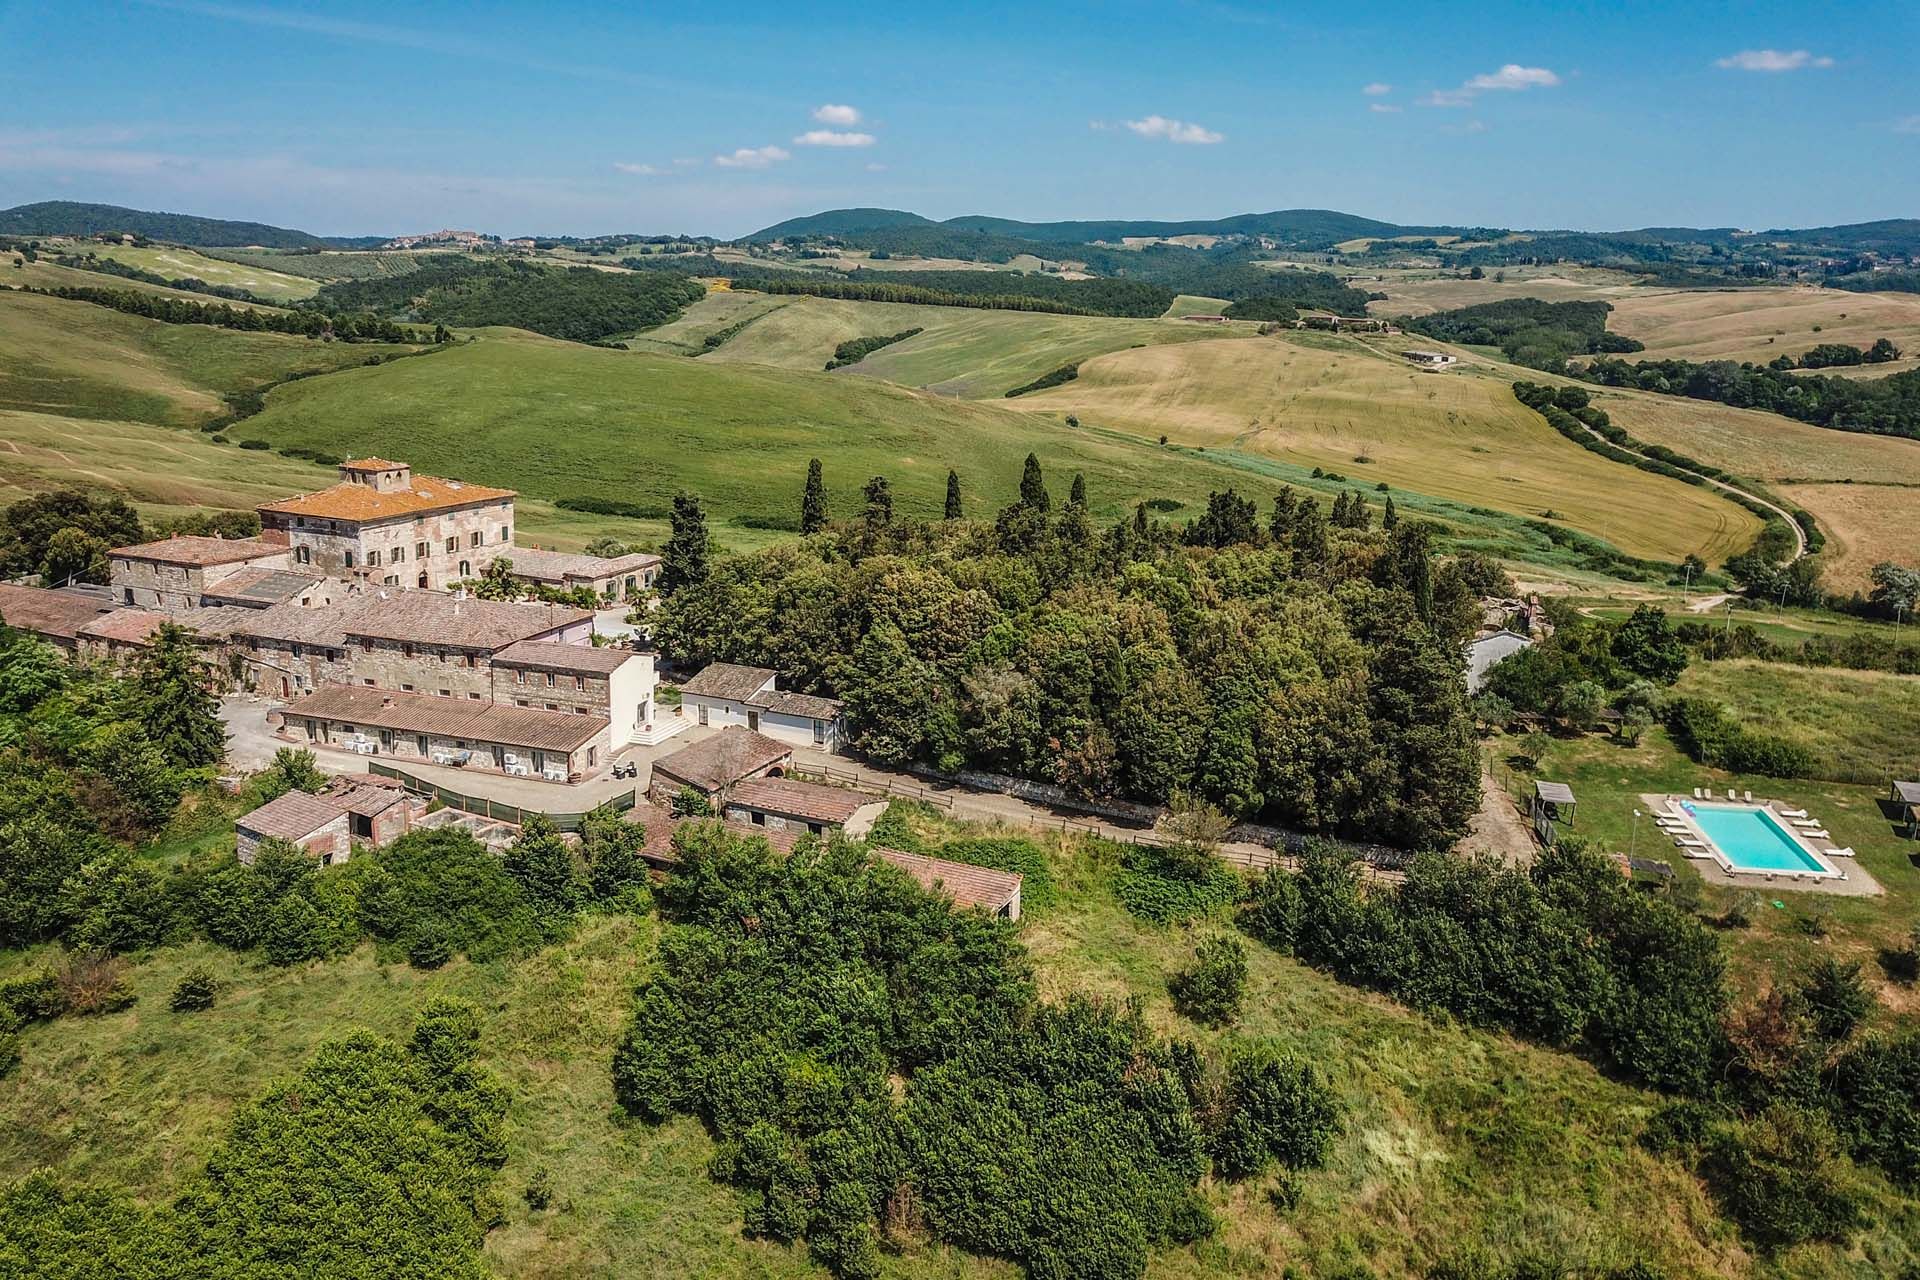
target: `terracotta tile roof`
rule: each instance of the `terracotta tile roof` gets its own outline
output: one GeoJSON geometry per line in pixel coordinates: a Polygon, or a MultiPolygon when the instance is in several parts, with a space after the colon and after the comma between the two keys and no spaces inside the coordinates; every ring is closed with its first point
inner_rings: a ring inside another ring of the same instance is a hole
{"type": "Polygon", "coordinates": [[[203,598],[258,604],[274,604],[284,602],[324,581],[321,576],[287,569],[244,568],[205,586],[203,598]]]}
{"type": "Polygon", "coordinates": [[[710,794],[789,759],[792,753],[791,746],[738,726],[729,726],[712,735],[657,760],[653,766],[654,772],[677,782],[685,783],[710,794]]]}
{"type": "Polygon", "coordinates": [[[660,556],[647,553],[636,553],[610,558],[516,546],[508,555],[514,575],[543,582],[559,583],[569,579],[597,579],[638,572],[660,563],[660,556]]]}
{"type": "Polygon", "coordinates": [[[875,848],[871,851],[881,859],[905,872],[930,892],[946,891],[960,907],[977,907],[996,913],[1018,894],[1023,878],[1018,874],[886,848],[875,848]]]}
{"type": "Polygon", "coordinates": [[[549,641],[518,641],[493,654],[493,661],[496,665],[565,672],[607,675],[642,656],[633,650],[549,641]]]}
{"type": "Polygon", "coordinates": [[[353,785],[342,788],[331,788],[325,796],[343,810],[359,816],[370,817],[380,814],[395,805],[404,803],[407,797],[404,792],[386,787],[366,785],[353,785]]]}
{"type": "Polygon", "coordinates": [[[327,684],[284,709],[283,716],[314,718],[407,734],[418,734],[541,750],[571,752],[607,731],[609,723],[605,717],[554,712],[479,701],[379,689],[374,687],[327,684]]]}
{"type": "Polygon", "coordinates": [[[830,720],[838,718],[842,711],[842,703],[838,700],[821,696],[789,691],[775,691],[769,694],[760,694],[746,700],[749,704],[774,714],[803,718],[830,720]]]}
{"type": "Polygon", "coordinates": [[[776,672],[771,669],[728,663],[712,663],[681,686],[682,694],[734,701],[745,701],[757,693],[776,677],[776,672]]]}
{"type": "Polygon", "coordinates": [[[223,538],[192,535],[176,535],[166,539],[115,548],[108,552],[110,556],[169,564],[203,567],[242,562],[269,556],[286,557],[289,553],[288,544],[259,539],[223,538]]]}
{"type": "Polygon", "coordinates": [[[101,616],[80,628],[78,635],[86,639],[141,645],[163,624],[170,620],[167,615],[136,608],[122,608],[101,616]]]}
{"type": "Polygon", "coordinates": [[[867,803],[872,803],[871,798],[844,789],[783,778],[749,778],[733,784],[725,793],[725,805],[741,806],[780,816],[833,825],[843,824],[867,803]]]}
{"type": "Polygon", "coordinates": [[[481,600],[432,591],[391,591],[372,596],[344,628],[347,636],[493,650],[563,627],[593,620],[592,612],[564,606],[481,600]]]}
{"type": "Polygon", "coordinates": [[[288,792],[237,819],[237,826],[260,837],[299,841],[345,814],[348,810],[332,796],[312,794],[296,790],[288,792]]]}
{"type": "Polygon", "coordinates": [[[287,643],[339,649],[346,648],[346,629],[355,623],[361,613],[379,601],[373,596],[350,597],[324,608],[307,608],[295,603],[285,603],[258,610],[248,610],[236,630],[238,634],[287,643]]]}
{"type": "Polygon", "coordinates": [[[343,482],[323,490],[261,505],[259,511],[362,523],[406,517],[435,511],[513,498],[516,491],[415,474],[409,488],[382,492],[366,484],[343,482]]]}
{"type": "Polygon", "coordinates": [[[408,464],[375,457],[348,460],[338,465],[348,469],[370,471],[401,470],[408,469],[408,464]]]}
{"type": "Polygon", "coordinates": [[[63,590],[0,584],[0,620],[9,626],[43,636],[71,642],[83,626],[113,610],[112,604],[101,602],[95,595],[63,590]]]}
{"type": "Polygon", "coordinates": [[[652,804],[644,802],[636,806],[625,815],[625,820],[645,829],[646,837],[640,851],[642,857],[652,863],[667,864],[677,861],[671,841],[679,822],[665,810],[652,804]]]}

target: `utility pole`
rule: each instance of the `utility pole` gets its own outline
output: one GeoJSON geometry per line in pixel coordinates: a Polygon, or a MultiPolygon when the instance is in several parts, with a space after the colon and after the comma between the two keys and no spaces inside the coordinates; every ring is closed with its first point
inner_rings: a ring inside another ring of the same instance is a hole
{"type": "Polygon", "coordinates": [[[1639,821],[1642,812],[1636,808],[1633,812],[1633,822],[1631,827],[1629,860],[1631,864],[1637,846],[1637,836],[1639,821]]]}

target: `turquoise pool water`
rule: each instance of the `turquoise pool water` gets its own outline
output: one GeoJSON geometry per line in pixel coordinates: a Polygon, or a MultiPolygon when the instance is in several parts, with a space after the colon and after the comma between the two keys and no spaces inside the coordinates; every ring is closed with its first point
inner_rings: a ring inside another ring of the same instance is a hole
{"type": "Polygon", "coordinates": [[[1696,824],[1737,870],[1829,873],[1829,869],[1805,850],[1767,811],[1754,807],[1697,805],[1687,804],[1686,809],[1696,824]]]}

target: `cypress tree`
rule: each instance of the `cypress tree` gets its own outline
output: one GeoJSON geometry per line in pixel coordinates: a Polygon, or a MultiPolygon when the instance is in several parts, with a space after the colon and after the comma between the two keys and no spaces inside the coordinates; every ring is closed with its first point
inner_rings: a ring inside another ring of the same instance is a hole
{"type": "Polygon", "coordinates": [[[659,582],[662,593],[669,594],[683,587],[700,585],[708,579],[711,541],[702,504],[698,498],[685,492],[674,497],[670,521],[671,531],[669,539],[663,550],[659,582]]]}
{"type": "Polygon", "coordinates": [[[944,514],[946,520],[958,520],[963,518],[963,511],[960,481],[956,471],[950,469],[947,479],[944,514]]]}
{"type": "Polygon", "coordinates": [[[1068,504],[1070,508],[1084,509],[1086,505],[1086,488],[1083,474],[1076,473],[1072,482],[1068,504]]]}
{"type": "Polygon", "coordinates": [[[1347,527],[1349,522],[1349,499],[1347,491],[1341,490],[1336,496],[1332,508],[1329,523],[1334,527],[1347,527]]]}
{"type": "Polygon", "coordinates": [[[1383,529],[1390,532],[1396,527],[1398,520],[1396,509],[1390,493],[1385,501],[1385,505],[1382,524],[1383,529]]]}
{"type": "Polygon", "coordinates": [[[1150,532],[1150,523],[1145,502],[1137,504],[1133,522],[1133,533],[1136,541],[1144,543],[1150,532]]]}
{"type": "Polygon", "coordinates": [[[1276,545],[1288,543],[1298,512],[1298,498],[1290,486],[1283,486],[1282,490],[1275,496],[1269,524],[1269,533],[1276,545]]]}
{"type": "Polygon", "coordinates": [[[218,715],[218,703],[193,645],[193,633],[174,622],[162,623],[138,664],[139,718],[148,738],[172,766],[191,768],[219,763],[225,753],[226,733],[218,715]]]}
{"type": "Polygon", "coordinates": [[[823,477],[822,462],[816,458],[809,462],[803,498],[800,531],[804,536],[814,533],[825,527],[828,519],[827,500],[823,477]]]}
{"type": "Polygon", "coordinates": [[[1308,499],[1303,503],[1292,530],[1290,541],[1296,565],[1300,567],[1318,567],[1325,564],[1328,554],[1327,519],[1315,500],[1308,499]]]}
{"type": "Polygon", "coordinates": [[[872,531],[890,526],[893,519],[893,502],[889,483],[884,476],[875,476],[869,480],[864,490],[866,505],[864,516],[867,527],[872,531]]]}
{"type": "Polygon", "coordinates": [[[1050,511],[1051,500],[1045,486],[1040,464],[1035,454],[1029,453],[1025,461],[1019,492],[1021,506],[1043,513],[1050,511]]]}

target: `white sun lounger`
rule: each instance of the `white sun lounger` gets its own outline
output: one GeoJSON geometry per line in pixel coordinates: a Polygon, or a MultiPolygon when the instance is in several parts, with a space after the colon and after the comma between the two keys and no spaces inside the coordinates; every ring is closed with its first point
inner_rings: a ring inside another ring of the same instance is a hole
{"type": "Polygon", "coordinates": [[[1802,829],[1821,826],[1820,821],[1802,817],[1798,818],[1790,819],[1791,824],[1796,827],[1802,829]]]}
{"type": "Polygon", "coordinates": [[[1841,848],[1833,848],[1825,851],[1829,856],[1844,857],[1852,857],[1856,856],[1853,847],[1845,847],[1841,848]]]}
{"type": "Polygon", "coordinates": [[[1789,819],[1805,819],[1808,815],[1808,811],[1801,809],[1782,809],[1778,811],[1780,815],[1789,819]]]}
{"type": "Polygon", "coordinates": [[[1729,787],[1726,791],[1726,797],[1729,802],[1736,801],[1737,799],[1735,789],[1729,787]]]}
{"type": "Polygon", "coordinates": [[[1678,847],[1687,848],[1706,848],[1705,843],[1697,838],[1684,837],[1675,837],[1674,842],[1678,847]]]}
{"type": "Polygon", "coordinates": [[[1693,790],[1693,798],[1697,800],[1705,798],[1705,794],[1703,789],[1699,787],[1695,787],[1693,790]]]}
{"type": "Polygon", "coordinates": [[[1750,804],[1754,803],[1754,797],[1751,790],[1747,790],[1743,792],[1744,802],[1750,804]]]}
{"type": "Polygon", "coordinates": [[[1828,832],[1822,829],[1803,829],[1798,833],[1804,838],[1822,840],[1830,840],[1831,836],[1828,832]]]}

